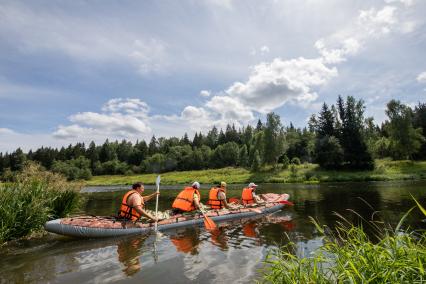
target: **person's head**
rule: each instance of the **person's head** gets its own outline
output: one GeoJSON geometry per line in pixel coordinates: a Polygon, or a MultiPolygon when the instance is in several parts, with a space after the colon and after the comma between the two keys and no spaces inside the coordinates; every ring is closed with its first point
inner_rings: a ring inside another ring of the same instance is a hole
{"type": "Polygon", "coordinates": [[[140,191],[138,192],[143,192],[144,190],[144,184],[143,186],[142,182],[136,182],[138,183],[134,183],[132,186],[132,189],[135,190],[140,191]]]}
{"type": "Polygon", "coordinates": [[[226,182],[222,181],[220,184],[220,186],[222,189],[226,189],[227,185],[226,182]]]}
{"type": "Polygon", "coordinates": [[[249,183],[248,187],[254,190],[258,187],[257,186],[255,183],[249,183]]]}
{"type": "Polygon", "coordinates": [[[199,189],[200,187],[200,183],[196,181],[194,183],[193,181],[192,187],[195,189],[199,189]]]}

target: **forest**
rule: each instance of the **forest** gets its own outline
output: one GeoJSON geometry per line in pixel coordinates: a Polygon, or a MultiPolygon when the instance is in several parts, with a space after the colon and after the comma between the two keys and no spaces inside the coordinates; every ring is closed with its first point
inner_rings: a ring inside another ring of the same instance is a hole
{"type": "Polygon", "coordinates": [[[397,100],[392,100],[387,103],[385,112],[388,118],[380,125],[375,124],[373,117],[365,117],[366,104],[352,96],[344,98],[339,96],[335,104],[329,105],[323,103],[321,110],[311,116],[306,126],[302,128],[295,128],[291,122],[285,127],[279,115],[272,112],[267,114],[265,122],[258,120],[256,127],[249,125],[238,129],[233,125],[227,125],[226,129],[211,128],[207,133],[196,132],[192,139],[186,134],[182,137],[152,137],[148,143],[142,139],[133,143],[129,141],[106,141],[101,145],[97,145],[92,141],[88,146],[83,143],[79,143],[58,149],[47,146],[24,153],[20,147],[10,153],[0,153],[0,176],[2,181],[11,181],[17,173],[23,168],[27,161],[34,161],[48,170],[65,175],[70,180],[89,179],[94,175],[132,174],[221,168],[230,166],[250,169],[254,172],[259,171],[265,165],[284,168],[290,164],[315,163],[325,170],[369,170],[375,168],[374,160],[388,157],[394,160],[426,160],[426,103],[419,103],[413,108],[397,100]]]}

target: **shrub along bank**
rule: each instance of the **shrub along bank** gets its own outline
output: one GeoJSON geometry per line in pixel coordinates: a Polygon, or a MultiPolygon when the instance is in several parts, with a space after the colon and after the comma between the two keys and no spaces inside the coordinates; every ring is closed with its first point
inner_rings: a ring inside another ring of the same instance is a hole
{"type": "Polygon", "coordinates": [[[0,244],[15,239],[27,236],[36,231],[42,228],[43,224],[50,219],[60,218],[65,216],[78,206],[80,197],[78,192],[81,186],[77,184],[67,182],[63,176],[45,171],[40,166],[33,164],[29,164],[24,167],[21,173],[17,174],[15,182],[0,184],[0,244]]]}
{"type": "Polygon", "coordinates": [[[295,256],[296,245],[292,243],[284,247],[272,250],[265,261],[263,282],[268,283],[425,283],[426,275],[424,268],[426,261],[426,233],[418,234],[406,231],[400,231],[399,226],[394,230],[383,229],[383,223],[370,223],[374,230],[377,239],[372,241],[362,227],[351,225],[342,216],[342,220],[336,227],[334,233],[327,232],[313,220],[318,230],[324,237],[324,244],[311,255],[304,258],[295,256]]]}

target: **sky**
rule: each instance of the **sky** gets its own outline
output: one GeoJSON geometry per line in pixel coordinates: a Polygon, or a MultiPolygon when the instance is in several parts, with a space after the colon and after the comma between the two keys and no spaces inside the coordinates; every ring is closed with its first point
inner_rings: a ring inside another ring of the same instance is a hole
{"type": "Polygon", "coordinates": [[[374,0],[369,1],[335,0],[272,0],[256,1],[246,0],[116,1],[108,0],[78,1],[10,1],[0,0],[0,152],[12,151],[19,147],[26,151],[43,146],[58,147],[72,143],[93,141],[150,139],[154,135],[158,137],[183,136],[186,131],[191,136],[197,131],[207,132],[214,125],[220,128],[232,123],[239,127],[265,119],[267,113],[273,111],[279,114],[284,125],[306,126],[308,118],[319,110],[323,102],[334,104],[338,95],[355,97],[365,101],[367,116],[374,116],[376,124],[386,120],[385,109],[388,100],[396,99],[411,106],[426,100],[426,0],[374,0]]]}

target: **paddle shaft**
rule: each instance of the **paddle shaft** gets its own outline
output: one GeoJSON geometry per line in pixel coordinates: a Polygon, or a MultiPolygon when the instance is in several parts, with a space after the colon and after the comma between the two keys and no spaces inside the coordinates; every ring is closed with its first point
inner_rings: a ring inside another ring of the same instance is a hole
{"type": "Polygon", "coordinates": [[[155,224],[155,232],[157,232],[158,228],[158,211],[159,195],[159,182],[157,182],[157,189],[156,193],[157,192],[156,198],[155,215],[156,219],[155,224]]]}

